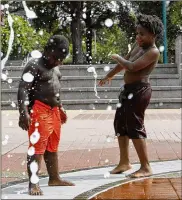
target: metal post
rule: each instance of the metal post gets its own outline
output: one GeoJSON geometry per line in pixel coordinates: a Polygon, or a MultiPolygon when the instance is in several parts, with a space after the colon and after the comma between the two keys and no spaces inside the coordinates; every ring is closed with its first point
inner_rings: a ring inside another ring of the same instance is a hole
{"type": "Polygon", "coordinates": [[[96,39],[97,41],[96,34],[96,30],[93,30],[94,34],[94,45],[95,43],[94,48],[94,53],[96,56],[97,50],[97,46],[96,39]]]}
{"type": "Polygon", "coordinates": [[[168,62],[167,53],[167,25],[166,10],[166,0],[163,0],[162,4],[163,2],[162,8],[163,10],[162,14],[163,12],[163,17],[164,31],[164,36],[163,41],[164,47],[163,58],[163,62],[166,63],[168,62]]]}

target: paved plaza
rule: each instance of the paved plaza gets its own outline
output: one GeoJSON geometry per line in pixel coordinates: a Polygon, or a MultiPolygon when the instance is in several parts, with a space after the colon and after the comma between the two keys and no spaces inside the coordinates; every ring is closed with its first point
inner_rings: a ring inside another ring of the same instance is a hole
{"type": "MultiPolygon", "coordinates": [[[[48,178],[44,162],[40,174],[40,184],[45,195],[37,198],[44,199],[90,199],[99,194],[117,185],[123,185],[136,179],[129,179],[126,175],[139,168],[139,161],[132,143],[130,141],[130,160],[133,165],[133,169],[123,174],[115,175],[109,175],[109,171],[119,162],[119,151],[116,137],[114,136],[113,121],[115,110],[108,111],[94,110],[80,110],[76,111],[68,111],[68,122],[63,126],[61,140],[59,148],[59,165],[60,175],[66,179],[72,181],[77,185],[74,187],[47,187],[48,178]]],[[[177,178],[181,177],[181,109],[147,109],[145,124],[148,135],[147,146],[148,144],[148,151],[154,173],[154,177],[158,176],[163,177],[177,178]]],[[[27,133],[18,127],[18,111],[2,111],[2,141],[8,141],[3,143],[2,150],[2,199],[29,199],[34,198],[27,194],[26,154],[28,147],[27,133]]],[[[175,190],[171,185],[172,190],[176,195],[180,200],[179,189],[175,190]]],[[[181,183],[178,180],[178,185],[181,183]]],[[[166,189],[166,194],[168,193],[166,189]]]]}

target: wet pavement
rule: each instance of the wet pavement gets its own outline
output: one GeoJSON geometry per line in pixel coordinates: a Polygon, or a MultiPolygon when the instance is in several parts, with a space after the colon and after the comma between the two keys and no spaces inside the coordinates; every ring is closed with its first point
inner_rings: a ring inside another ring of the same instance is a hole
{"type": "MultiPolygon", "coordinates": [[[[108,177],[108,171],[112,169],[119,161],[119,152],[117,140],[114,136],[113,121],[114,115],[114,111],[100,111],[94,110],[81,111],[68,111],[68,115],[69,119],[67,124],[63,126],[61,140],[58,153],[59,157],[59,170],[61,175],[67,179],[76,183],[76,187],[47,187],[47,174],[44,162],[41,170],[40,183],[44,192],[44,196],[39,198],[50,199],[87,199],[94,198],[99,193],[97,197],[100,197],[105,190],[109,190],[117,185],[122,187],[121,181],[136,181],[135,179],[129,180],[122,174],[118,175],[112,175],[108,177]]],[[[146,118],[145,123],[148,136],[147,143],[148,151],[150,160],[155,169],[155,174],[173,173],[171,177],[165,177],[165,183],[170,188],[175,189],[170,194],[176,192],[178,199],[182,197],[178,196],[180,181],[176,181],[182,176],[179,172],[181,169],[181,109],[162,110],[152,110],[148,109],[146,113],[146,118]],[[175,178],[174,173],[178,173],[178,176],[174,183],[172,182],[175,178]]],[[[8,137],[7,144],[2,145],[2,176],[3,198],[20,199],[31,199],[27,192],[26,155],[28,146],[27,133],[18,127],[18,115],[17,111],[2,111],[2,140],[8,137]]],[[[139,166],[139,161],[132,143],[130,141],[130,160],[133,165],[135,171],[139,166]]],[[[161,193],[168,194],[171,189],[165,191],[161,189],[161,193]]],[[[132,186],[144,183],[138,181],[132,186]]],[[[153,189],[151,189],[151,194],[147,197],[151,198],[153,189]]],[[[161,185],[164,180],[159,178],[161,185]]],[[[124,187],[129,187],[126,182],[124,187]]],[[[142,193],[143,197],[147,195],[142,193]]],[[[152,177],[154,181],[156,177],[152,177]]],[[[173,198],[169,196],[168,199],[173,198]]],[[[127,173],[131,173],[129,170],[127,173]]]]}
{"type": "Polygon", "coordinates": [[[92,198],[91,200],[102,199],[153,199],[182,199],[182,191],[181,186],[182,182],[181,177],[177,178],[149,178],[142,180],[130,182],[110,189],[92,198]]]}
{"type": "MultiPolygon", "coordinates": [[[[133,169],[129,170],[122,174],[113,175],[109,175],[109,171],[113,168],[111,167],[106,167],[98,168],[94,169],[84,170],[62,174],[61,175],[62,178],[71,181],[77,185],[72,187],[71,186],[67,187],[47,187],[48,178],[41,178],[39,183],[44,193],[44,196],[37,196],[36,199],[89,199],[98,194],[97,193],[108,189],[116,185],[138,180],[143,180],[143,178],[134,179],[128,178],[127,175],[139,169],[140,166],[137,164],[133,164],[133,169]]],[[[153,176],[165,176],[165,175],[174,177],[177,176],[179,177],[182,174],[180,173],[181,167],[181,160],[174,160],[174,161],[153,162],[151,165],[153,172],[153,176]]],[[[7,187],[2,190],[2,197],[10,199],[33,199],[36,197],[28,195],[27,186],[28,182],[24,182],[26,183],[17,184],[7,187]]],[[[166,189],[166,195],[168,192],[166,189]]]]}

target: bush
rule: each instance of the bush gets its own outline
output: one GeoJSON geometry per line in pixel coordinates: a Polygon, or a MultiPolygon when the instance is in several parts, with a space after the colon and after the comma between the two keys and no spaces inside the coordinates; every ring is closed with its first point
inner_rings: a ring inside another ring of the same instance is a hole
{"type": "MultiPolygon", "coordinates": [[[[13,27],[15,36],[14,38],[13,47],[10,56],[11,59],[22,58],[26,56],[27,56],[28,53],[35,49],[41,51],[43,50],[43,48],[51,34],[43,30],[43,35],[39,35],[33,27],[31,27],[27,20],[22,17],[15,15],[11,15],[14,21],[13,23],[13,27]]],[[[10,29],[8,24],[7,17],[5,20],[5,24],[6,25],[2,26],[1,33],[1,40],[2,48],[1,50],[5,57],[6,51],[7,53],[8,44],[10,33],[10,29]]]]}
{"type": "Polygon", "coordinates": [[[127,54],[128,48],[128,43],[126,35],[126,33],[122,32],[117,25],[115,25],[111,28],[104,28],[99,31],[98,30],[97,36],[96,49],[97,51],[95,55],[95,42],[93,41],[92,51],[93,57],[93,63],[100,63],[98,62],[105,63],[110,63],[114,62],[115,63],[110,57],[110,54],[114,54],[115,53],[124,56],[127,54]]]}

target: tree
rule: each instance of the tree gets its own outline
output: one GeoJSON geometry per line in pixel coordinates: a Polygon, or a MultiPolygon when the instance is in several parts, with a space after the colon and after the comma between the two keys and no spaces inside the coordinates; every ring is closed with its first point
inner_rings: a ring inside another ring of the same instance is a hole
{"type": "MultiPolygon", "coordinates": [[[[112,61],[110,57],[111,54],[116,53],[121,55],[124,56],[127,54],[128,48],[128,43],[126,35],[126,33],[121,31],[121,29],[116,25],[115,25],[111,28],[104,27],[97,32],[97,39],[96,48],[97,50],[96,55],[94,51],[93,52],[93,62],[96,63],[111,63],[112,61]]],[[[95,46],[95,42],[93,42],[93,46],[95,46]]]]}
{"type": "Polygon", "coordinates": [[[92,61],[92,44],[93,34],[93,30],[97,30],[102,29],[104,25],[104,21],[109,18],[111,19],[115,19],[113,18],[116,17],[116,10],[114,10],[114,11],[110,8],[112,3],[103,1],[101,2],[87,1],[89,2],[85,2],[84,6],[86,18],[83,18],[84,22],[85,20],[86,32],[86,57],[87,63],[91,63],[92,61]]]}
{"type": "MultiPolygon", "coordinates": [[[[45,31],[42,32],[44,33],[43,35],[39,35],[29,24],[24,18],[16,15],[12,15],[12,17],[14,21],[13,26],[15,37],[12,50],[10,56],[11,54],[11,58],[21,58],[25,56],[27,56],[27,54],[33,50],[37,49],[41,51],[43,50],[43,48],[47,41],[50,36],[50,34],[45,31]]],[[[2,27],[1,32],[1,36],[2,52],[5,54],[7,50],[10,33],[8,22],[6,18],[5,19],[5,25],[2,27]]]]}
{"type": "Polygon", "coordinates": [[[182,12],[182,1],[175,1],[177,2],[173,2],[170,7],[169,14],[171,21],[173,24],[180,27],[180,25],[182,30],[182,16],[181,18],[182,12]]]}
{"type": "MultiPolygon", "coordinates": [[[[181,21],[181,13],[180,15],[181,9],[181,1],[177,2],[170,1],[168,5],[167,6],[167,33],[168,53],[168,62],[174,62],[175,46],[175,39],[176,39],[180,24],[177,23],[181,21]]],[[[135,13],[140,13],[150,15],[155,15],[159,17],[162,21],[162,1],[131,1],[132,7],[134,9],[135,13]],[[154,8],[156,9],[151,9],[154,8]]],[[[163,41],[157,42],[158,46],[163,45],[162,42],[163,41]]]]}

